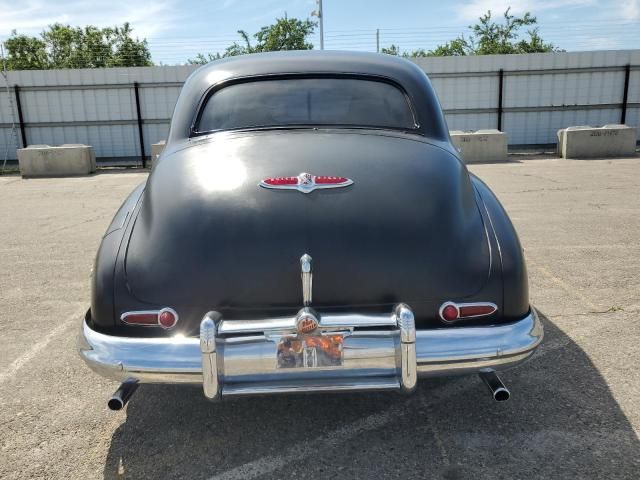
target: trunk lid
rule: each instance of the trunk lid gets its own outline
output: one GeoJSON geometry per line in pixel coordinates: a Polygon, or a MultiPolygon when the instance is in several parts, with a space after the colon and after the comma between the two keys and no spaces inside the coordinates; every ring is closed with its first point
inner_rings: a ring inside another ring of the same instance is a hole
{"type": "Polygon", "coordinates": [[[464,298],[478,292],[487,281],[491,260],[487,237],[466,168],[445,149],[405,136],[362,132],[274,131],[221,135],[165,156],[156,166],[148,182],[126,253],[126,276],[130,291],[141,301],[199,312],[213,309],[264,312],[270,309],[300,308],[302,300],[299,258],[307,252],[313,259],[313,305],[317,308],[343,306],[369,306],[399,302],[418,302],[464,298]],[[306,194],[293,190],[270,190],[257,186],[266,177],[295,176],[302,172],[351,178],[355,184],[344,188],[319,190],[306,194]]]}

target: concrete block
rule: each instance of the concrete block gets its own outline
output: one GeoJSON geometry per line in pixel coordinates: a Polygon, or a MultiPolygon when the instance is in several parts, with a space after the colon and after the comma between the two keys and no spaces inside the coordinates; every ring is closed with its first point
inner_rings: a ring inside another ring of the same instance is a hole
{"type": "Polygon", "coordinates": [[[162,152],[164,149],[166,145],[166,141],[163,141],[165,140],[152,144],[151,149],[151,160],[150,158],[151,165],[148,167],[152,168],[155,164],[158,157],[162,152]]]}
{"type": "Polygon", "coordinates": [[[22,149],[17,150],[18,161],[21,174],[24,177],[67,176],[86,175],[95,172],[96,168],[96,159],[94,150],[91,146],[76,144],[67,144],[59,146],[39,145],[32,145],[22,149]]]}
{"type": "MultiPolygon", "coordinates": [[[[558,130],[557,135],[558,140],[557,145],[556,154],[557,152],[558,156],[562,157],[562,145],[564,141],[564,138],[566,129],[567,128],[558,130]]],[[[571,128],[582,129],[588,129],[593,127],[587,126],[575,126],[571,128]]]]}
{"type": "Polygon", "coordinates": [[[597,158],[631,156],[635,155],[637,136],[635,128],[624,125],[605,125],[601,127],[583,126],[572,126],[558,131],[558,154],[564,158],[597,158]]]}
{"type": "Polygon", "coordinates": [[[461,153],[462,158],[465,163],[496,162],[503,162],[508,160],[507,139],[507,135],[503,132],[496,130],[480,130],[473,132],[450,131],[451,138],[454,145],[461,153]]]}
{"type": "Polygon", "coordinates": [[[78,147],[87,148],[89,149],[91,165],[91,173],[95,172],[97,167],[96,164],[96,156],[95,151],[93,147],[82,144],[63,144],[59,146],[62,147],[78,147]]]}

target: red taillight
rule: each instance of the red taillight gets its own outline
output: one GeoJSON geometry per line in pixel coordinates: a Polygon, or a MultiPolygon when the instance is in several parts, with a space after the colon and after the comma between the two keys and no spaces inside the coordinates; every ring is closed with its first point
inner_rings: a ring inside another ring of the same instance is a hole
{"type": "Polygon", "coordinates": [[[268,185],[278,186],[283,185],[297,185],[298,181],[298,177],[279,177],[275,178],[268,178],[263,180],[264,183],[268,185]]]}
{"type": "Polygon", "coordinates": [[[178,320],[178,315],[172,308],[165,308],[159,311],[137,311],[127,312],[121,315],[121,320],[124,324],[139,326],[159,326],[165,329],[169,329],[174,327],[178,320]]]}
{"type": "Polygon", "coordinates": [[[158,318],[158,322],[161,327],[167,329],[174,327],[177,322],[178,318],[176,313],[172,310],[168,309],[164,309],[159,313],[158,318]]]}
{"type": "Polygon", "coordinates": [[[452,322],[460,319],[481,317],[490,315],[497,311],[497,307],[495,304],[488,302],[464,303],[445,302],[440,308],[439,313],[441,319],[447,322],[452,322]]]}
{"type": "Polygon", "coordinates": [[[152,325],[158,325],[158,316],[157,312],[130,312],[122,315],[121,320],[125,323],[131,325],[143,325],[147,326],[152,325]]]}
{"type": "Polygon", "coordinates": [[[458,319],[459,315],[459,312],[457,308],[452,304],[448,304],[441,309],[441,318],[444,320],[449,322],[458,319]]]}
{"type": "Polygon", "coordinates": [[[346,182],[349,180],[345,177],[329,176],[316,176],[315,180],[316,184],[341,184],[346,182]]]}
{"type": "Polygon", "coordinates": [[[468,317],[483,316],[492,314],[497,310],[496,306],[491,304],[477,304],[479,305],[474,305],[460,306],[460,318],[468,317]]]}

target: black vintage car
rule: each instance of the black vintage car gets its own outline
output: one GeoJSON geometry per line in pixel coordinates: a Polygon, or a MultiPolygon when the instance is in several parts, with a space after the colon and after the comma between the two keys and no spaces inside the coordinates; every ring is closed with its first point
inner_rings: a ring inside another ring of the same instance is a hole
{"type": "Polygon", "coordinates": [[[148,179],[127,198],[104,235],[93,270],[91,307],[82,323],[80,354],[91,368],[104,376],[124,382],[108,403],[112,409],[122,408],[139,383],[197,383],[209,399],[256,394],[307,392],[386,390],[413,391],[419,376],[480,373],[498,401],[510,397],[495,371],[527,359],[542,340],[543,330],[535,311],[529,305],[526,269],[519,240],[505,211],[488,187],[468,171],[452,145],[440,105],[425,73],[412,63],[386,55],[331,52],[284,52],[223,59],[200,68],[185,83],[174,111],[168,142],[148,179]]]}

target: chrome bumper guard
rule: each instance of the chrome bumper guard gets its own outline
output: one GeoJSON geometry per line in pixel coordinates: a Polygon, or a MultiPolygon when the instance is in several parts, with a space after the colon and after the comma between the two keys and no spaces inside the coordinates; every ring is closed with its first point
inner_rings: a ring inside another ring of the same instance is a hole
{"type": "Polygon", "coordinates": [[[297,338],[296,317],[246,321],[224,320],[218,312],[208,312],[201,322],[200,337],[140,338],[110,336],[92,330],[84,320],[79,342],[80,356],[98,374],[119,381],[134,379],[142,383],[183,383],[202,384],[206,398],[278,393],[333,391],[398,390],[410,392],[415,389],[418,376],[462,374],[501,369],[515,365],[529,357],[543,339],[543,327],[534,309],[524,318],[513,323],[482,327],[465,327],[416,330],[413,313],[407,305],[400,304],[388,315],[373,315],[331,314],[322,316],[314,335],[341,338],[339,360],[333,364],[317,364],[313,348],[313,362],[308,362],[305,351],[305,366],[297,365],[293,368],[283,368],[278,358],[283,339],[297,338]]]}

